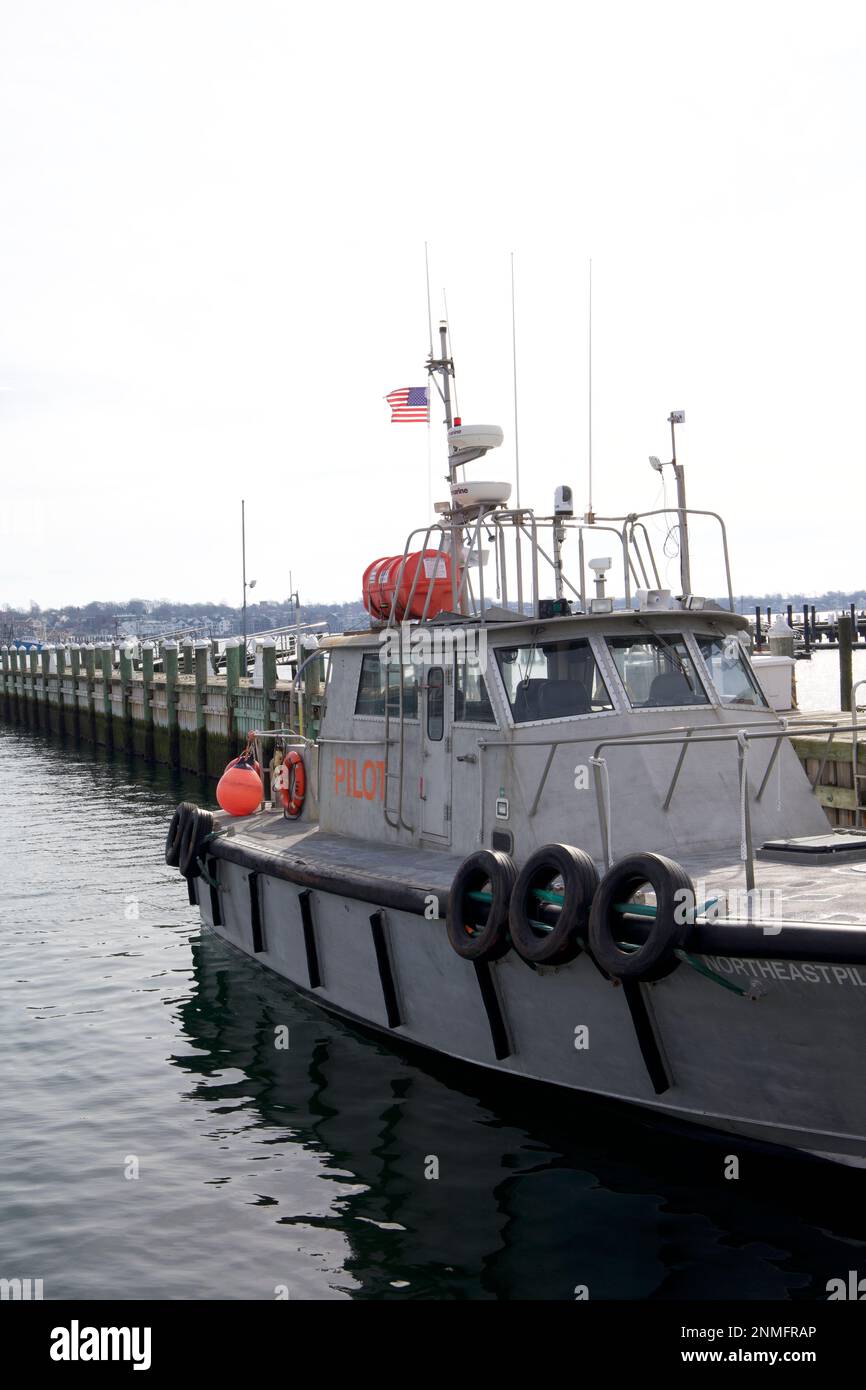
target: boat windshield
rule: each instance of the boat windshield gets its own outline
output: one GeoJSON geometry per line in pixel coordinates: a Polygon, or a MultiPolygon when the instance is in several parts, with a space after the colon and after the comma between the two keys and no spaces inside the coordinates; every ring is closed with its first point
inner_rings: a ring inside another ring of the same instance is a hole
{"type": "Polygon", "coordinates": [[[767,708],[767,702],[745,657],[737,636],[715,637],[700,636],[697,641],[722,705],[733,704],[758,708],[767,708]]]}
{"type": "Polygon", "coordinates": [[[697,675],[692,659],[682,638],[657,634],[646,634],[638,636],[611,637],[606,640],[632,707],[638,709],[673,706],[709,704],[707,694],[697,675]]]}
{"type": "Polygon", "coordinates": [[[613,706],[609,693],[596,664],[592,650],[586,638],[562,641],[538,643],[517,647],[496,649],[496,657],[515,723],[567,717],[612,710],[613,706]]]}

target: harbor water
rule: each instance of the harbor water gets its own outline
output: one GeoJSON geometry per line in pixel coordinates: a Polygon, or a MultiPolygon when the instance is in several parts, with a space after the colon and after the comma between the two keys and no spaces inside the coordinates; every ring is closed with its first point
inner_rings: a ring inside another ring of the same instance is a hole
{"type": "MultiPolygon", "coordinates": [[[[839,651],[828,649],[822,650],[819,645],[809,660],[797,660],[795,670],[798,704],[802,711],[832,711],[841,709],[840,696],[839,651]]],[[[855,649],[852,654],[853,678],[854,683],[866,679],[866,649],[855,649]]],[[[866,703],[866,686],[857,695],[858,703],[866,703]]]]}
{"type": "Polygon", "coordinates": [[[667,1131],[610,1103],[488,1079],[484,1073],[403,1055],[325,1015],[201,927],[176,872],[163,864],[163,842],[172,808],[185,797],[207,801],[210,786],[4,727],[0,731],[0,945],[0,1046],[4,1083],[0,1097],[0,1277],[42,1279],[45,1298],[318,1299],[826,1298],[826,1282],[866,1263],[866,1222],[857,1173],[667,1131]],[[731,1151],[739,1156],[739,1178],[727,1176],[731,1151]]]}

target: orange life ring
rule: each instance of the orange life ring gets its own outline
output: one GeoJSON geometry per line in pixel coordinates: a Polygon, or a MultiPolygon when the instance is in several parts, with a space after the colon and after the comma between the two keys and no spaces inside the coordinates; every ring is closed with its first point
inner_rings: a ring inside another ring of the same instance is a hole
{"type": "Polygon", "coordinates": [[[286,817],[295,819],[300,816],[304,804],[306,785],[306,773],[302,755],[298,750],[293,748],[286,753],[282,767],[286,769],[285,788],[281,788],[281,796],[284,802],[286,817]]]}

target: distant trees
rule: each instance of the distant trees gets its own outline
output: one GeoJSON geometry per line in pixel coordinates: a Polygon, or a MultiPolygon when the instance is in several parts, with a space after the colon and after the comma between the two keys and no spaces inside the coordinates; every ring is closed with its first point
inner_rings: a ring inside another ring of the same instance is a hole
{"type": "MultiPolygon", "coordinates": [[[[41,609],[34,599],[26,609],[2,604],[4,641],[37,629],[46,633],[49,640],[76,637],[84,639],[114,635],[117,631],[127,631],[140,622],[165,624],[173,630],[210,628],[222,634],[241,631],[241,610],[223,602],[202,601],[190,603],[161,598],[155,599],[131,598],[127,600],[95,600],[83,605],[41,609]]],[[[844,611],[852,601],[858,609],[866,609],[866,589],[848,593],[834,589],[819,595],[785,594],[740,595],[736,600],[737,610],[750,616],[756,607],[784,613],[788,603],[799,613],[806,602],[820,611],[844,611]]],[[[339,603],[302,602],[300,612],[303,624],[322,624],[322,630],[341,631],[368,627],[369,620],[360,599],[339,603]]],[[[295,624],[295,610],[290,600],[263,600],[247,606],[247,628],[249,633],[295,624]]]]}
{"type": "MultiPolygon", "coordinates": [[[[129,630],[131,620],[164,623],[178,630],[210,626],[221,632],[241,632],[241,610],[228,604],[205,601],[186,603],[163,598],[152,600],[132,598],[127,600],[95,600],[86,604],[42,609],[33,601],[26,610],[7,604],[4,609],[4,634],[25,635],[38,620],[40,634],[43,627],[49,639],[102,637],[116,633],[122,619],[124,629],[129,630]]],[[[367,624],[367,616],[359,600],[340,604],[301,604],[300,614],[303,624],[324,623],[332,632],[367,624]]],[[[288,598],[280,601],[263,599],[247,608],[247,628],[250,633],[276,627],[291,626],[295,621],[295,609],[288,598]]]]}

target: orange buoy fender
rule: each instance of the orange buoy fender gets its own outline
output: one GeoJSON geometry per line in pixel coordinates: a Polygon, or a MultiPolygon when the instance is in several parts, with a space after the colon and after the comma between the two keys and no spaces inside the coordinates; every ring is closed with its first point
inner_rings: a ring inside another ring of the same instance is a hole
{"type": "Polygon", "coordinates": [[[216,795],[219,806],[229,814],[235,816],[246,816],[258,810],[262,800],[262,785],[258,766],[250,755],[245,754],[228,764],[217,786],[216,795]]]}

